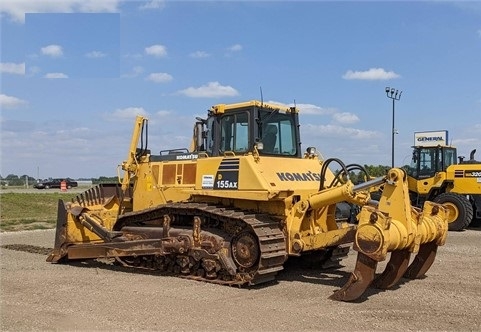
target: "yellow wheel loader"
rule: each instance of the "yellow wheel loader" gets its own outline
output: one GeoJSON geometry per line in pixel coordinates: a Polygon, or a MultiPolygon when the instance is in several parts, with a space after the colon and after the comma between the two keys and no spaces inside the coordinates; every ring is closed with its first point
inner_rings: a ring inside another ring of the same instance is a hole
{"type": "Polygon", "coordinates": [[[415,142],[411,164],[408,169],[408,182],[412,204],[420,207],[424,201],[428,200],[444,204],[449,210],[448,230],[453,231],[459,231],[481,219],[481,162],[475,160],[475,150],[471,151],[469,161],[462,157],[457,157],[457,151],[455,147],[447,145],[448,131],[415,132],[415,142]]]}
{"type": "Polygon", "coordinates": [[[426,201],[422,210],[411,206],[405,171],[394,168],[385,176],[357,185],[348,180],[340,181],[328,167],[335,165],[347,171],[348,166],[337,159],[321,160],[313,147],[301,150],[298,109],[255,101],[216,105],[209,109],[206,119],[196,118],[191,149],[151,150],[147,145],[148,119],[137,116],[127,157],[122,164],[123,178],[119,171],[119,184],[99,185],[88,190],[69,202],[59,201],[55,246],[47,260],[53,263],[102,258],[106,258],[128,267],[165,271],[181,277],[224,285],[252,285],[274,280],[288,258],[315,256],[322,262],[334,262],[346,255],[351,246],[358,254],[355,269],[346,284],[330,296],[334,300],[349,301],[358,299],[370,285],[384,289],[392,287],[403,277],[416,278],[423,276],[433,263],[438,246],[445,244],[447,232],[447,210],[443,205],[426,201]],[[346,201],[362,206],[356,225],[336,220],[336,203],[346,201]],[[383,191],[379,201],[370,200],[369,187],[383,185],[383,191]],[[376,265],[390,257],[385,270],[376,276],[376,265]]]}

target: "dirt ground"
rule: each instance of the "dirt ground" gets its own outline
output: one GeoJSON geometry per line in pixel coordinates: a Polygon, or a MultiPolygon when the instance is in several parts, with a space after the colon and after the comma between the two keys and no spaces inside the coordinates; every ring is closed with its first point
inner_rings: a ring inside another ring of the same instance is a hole
{"type": "MultiPolygon", "coordinates": [[[[354,266],[356,254],[352,251],[343,262],[344,267],[336,271],[326,271],[289,266],[279,274],[278,281],[249,289],[222,286],[147,273],[139,274],[95,262],[64,265],[46,263],[43,249],[36,253],[1,248],[1,291],[0,300],[1,318],[0,331],[7,331],[246,331],[452,331],[479,331],[481,324],[481,229],[473,229],[462,232],[450,232],[445,246],[439,248],[436,261],[423,280],[403,281],[392,290],[384,291],[369,289],[365,297],[354,303],[346,303],[329,300],[329,296],[345,282],[354,266]]],[[[35,247],[53,247],[54,230],[0,233],[0,245],[23,244],[35,247]]]]}

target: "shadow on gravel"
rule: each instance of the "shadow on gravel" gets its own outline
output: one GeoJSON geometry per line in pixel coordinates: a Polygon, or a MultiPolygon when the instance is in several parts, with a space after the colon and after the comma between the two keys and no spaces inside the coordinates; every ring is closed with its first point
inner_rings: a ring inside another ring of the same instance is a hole
{"type": "MultiPolygon", "coordinates": [[[[336,264],[332,267],[324,268],[319,264],[294,257],[290,257],[284,266],[284,269],[278,273],[276,280],[248,287],[238,287],[245,290],[254,289],[262,289],[266,287],[271,287],[283,281],[292,282],[301,282],[334,287],[337,289],[341,288],[348,280],[351,272],[341,271],[342,265],[336,264]]],[[[185,279],[195,279],[191,282],[197,281],[195,277],[186,277],[177,275],[173,272],[156,270],[138,267],[127,267],[120,264],[114,259],[100,259],[72,261],[63,264],[76,267],[108,270],[117,272],[148,275],[164,277],[179,277],[185,279]]],[[[45,259],[52,249],[38,246],[19,244],[12,244],[8,245],[2,245],[1,248],[12,250],[38,254],[42,255],[45,259]]],[[[410,279],[402,278],[399,283],[388,290],[378,289],[370,286],[363,295],[351,303],[361,303],[367,300],[371,296],[384,291],[392,291],[401,287],[410,279]]],[[[381,272],[375,275],[379,275],[381,272]]]]}
{"type": "Polygon", "coordinates": [[[481,219],[474,219],[471,223],[471,224],[466,228],[470,230],[481,231],[481,219]]]}
{"type": "Polygon", "coordinates": [[[30,245],[24,244],[10,244],[8,245],[4,245],[0,246],[2,248],[16,251],[20,251],[30,253],[45,255],[45,256],[49,254],[54,249],[50,248],[47,248],[39,246],[30,245]]]}
{"type": "MultiPolygon", "coordinates": [[[[267,287],[273,287],[280,282],[301,282],[334,287],[337,289],[341,288],[348,280],[350,276],[350,272],[338,270],[344,266],[342,266],[324,269],[318,266],[306,266],[304,262],[291,257],[286,263],[283,270],[278,273],[276,280],[271,281],[251,286],[245,286],[241,287],[236,285],[234,287],[247,291],[254,289],[263,289],[267,287]]],[[[177,275],[172,272],[135,267],[127,267],[120,265],[112,259],[95,259],[97,260],[75,261],[71,261],[66,264],[83,268],[90,268],[107,270],[125,273],[147,275],[163,277],[179,277],[183,279],[193,279],[192,282],[207,282],[195,280],[195,277],[186,277],[177,275]]],[[[383,290],[372,288],[368,288],[362,296],[351,303],[361,303],[367,300],[371,296],[383,291],[383,290]]],[[[219,287],[229,287],[225,285],[219,285],[219,287]]],[[[394,287],[390,289],[395,289],[399,287],[394,287]]]]}
{"type": "MultiPolygon", "coordinates": [[[[337,288],[332,292],[334,292],[341,288],[348,280],[351,274],[351,272],[341,270],[344,266],[340,264],[334,267],[324,268],[317,264],[311,264],[295,257],[292,257],[286,262],[284,270],[279,273],[277,279],[279,281],[291,281],[303,282],[334,287],[337,288]]],[[[349,302],[352,303],[363,303],[371,296],[387,290],[369,287],[361,297],[354,301],[349,302]]],[[[398,289],[403,284],[410,280],[402,278],[398,284],[386,291],[398,289]]],[[[382,271],[379,271],[376,276],[380,275],[382,271]]]]}

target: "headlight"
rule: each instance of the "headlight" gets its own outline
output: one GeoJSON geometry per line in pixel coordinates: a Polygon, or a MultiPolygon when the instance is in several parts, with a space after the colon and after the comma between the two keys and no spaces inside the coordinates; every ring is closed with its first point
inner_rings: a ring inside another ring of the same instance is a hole
{"type": "Polygon", "coordinates": [[[306,150],[307,154],[311,156],[314,156],[316,153],[316,148],[314,147],[308,147],[306,150]]]}

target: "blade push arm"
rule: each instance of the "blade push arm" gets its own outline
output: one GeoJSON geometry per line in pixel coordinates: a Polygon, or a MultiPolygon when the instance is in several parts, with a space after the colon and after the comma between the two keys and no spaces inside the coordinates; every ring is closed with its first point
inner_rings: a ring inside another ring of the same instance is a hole
{"type": "Polygon", "coordinates": [[[130,146],[127,158],[121,165],[122,170],[125,172],[123,178],[121,182],[122,186],[122,191],[124,192],[128,189],[130,182],[131,176],[136,172],[138,160],[137,159],[137,149],[138,143],[143,131],[143,129],[146,125],[148,120],[144,117],[138,115],[135,120],[134,127],[132,134],[130,146]]]}

